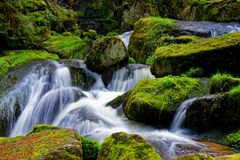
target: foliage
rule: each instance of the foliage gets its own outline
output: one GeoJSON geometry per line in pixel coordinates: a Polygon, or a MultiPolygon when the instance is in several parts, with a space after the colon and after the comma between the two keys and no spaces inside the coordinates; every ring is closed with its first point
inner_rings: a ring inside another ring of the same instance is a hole
{"type": "Polygon", "coordinates": [[[226,143],[227,142],[229,146],[233,147],[235,149],[240,150],[240,130],[238,130],[238,131],[227,135],[225,139],[226,139],[226,143]]]}
{"type": "Polygon", "coordinates": [[[97,160],[98,154],[98,153],[100,150],[101,146],[98,141],[89,139],[84,137],[81,137],[81,140],[83,152],[83,160],[97,160]]]}
{"type": "Polygon", "coordinates": [[[240,78],[235,78],[233,77],[229,74],[222,74],[218,73],[218,74],[213,75],[210,80],[209,85],[211,95],[212,94],[218,93],[222,93],[227,92],[234,87],[235,87],[240,84],[240,78]]]}

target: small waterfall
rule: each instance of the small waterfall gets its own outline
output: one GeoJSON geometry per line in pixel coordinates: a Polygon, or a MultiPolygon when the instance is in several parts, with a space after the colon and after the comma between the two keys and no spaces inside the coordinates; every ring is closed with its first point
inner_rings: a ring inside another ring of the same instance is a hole
{"type": "Polygon", "coordinates": [[[120,38],[124,43],[126,47],[127,48],[128,48],[130,37],[133,32],[134,31],[128,31],[130,32],[126,32],[119,36],[120,38]]]}
{"type": "Polygon", "coordinates": [[[180,29],[184,32],[189,32],[194,35],[200,35],[209,37],[213,37],[224,34],[228,33],[239,32],[240,32],[240,23],[236,22],[228,22],[230,23],[225,22],[217,23],[218,22],[202,21],[179,21],[178,19],[177,23],[180,27],[180,29]]]}
{"type": "Polygon", "coordinates": [[[181,126],[186,118],[186,112],[189,107],[197,98],[193,98],[188,100],[187,100],[183,102],[177,110],[176,114],[175,115],[172,123],[170,129],[171,132],[175,132],[179,129],[180,129],[181,126]]]}

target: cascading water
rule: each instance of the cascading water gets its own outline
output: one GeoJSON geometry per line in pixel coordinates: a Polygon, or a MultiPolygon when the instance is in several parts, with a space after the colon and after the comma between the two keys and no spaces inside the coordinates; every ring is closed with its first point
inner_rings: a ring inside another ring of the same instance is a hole
{"type": "Polygon", "coordinates": [[[75,61],[79,68],[83,69],[86,73],[86,75],[90,76],[96,80],[95,84],[88,91],[84,91],[77,87],[72,86],[70,73],[68,67],[53,61],[48,61],[39,63],[33,66],[31,72],[28,74],[13,87],[6,92],[4,96],[0,100],[0,110],[4,111],[0,113],[0,120],[4,115],[7,119],[10,133],[9,136],[23,135],[31,131],[34,125],[44,123],[55,125],[63,127],[76,129],[81,135],[96,139],[101,142],[113,133],[121,131],[138,134],[145,138],[155,147],[157,151],[163,158],[167,160],[178,155],[177,150],[178,146],[187,144],[196,147],[201,147],[194,141],[180,132],[176,132],[172,133],[167,130],[161,130],[135,122],[128,120],[121,111],[121,105],[116,110],[106,105],[107,103],[130,89],[140,80],[144,78],[154,78],[147,66],[138,64],[131,64],[116,71],[113,76],[112,80],[106,88],[103,83],[101,76],[88,70],[84,64],[79,61],[75,61]],[[19,116],[15,113],[20,112],[19,116]]]}
{"type": "Polygon", "coordinates": [[[170,129],[171,132],[177,132],[175,131],[179,130],[183,123],[186,118],[186,112],[189,107],[196,99],[197,98],[193,98],[188,100],[187,100],[183,102],[177,110],[177,111],[172,122],[170,129]]]}
{"type": "Polygon", "coordinates": [[[119,36],[122,40],[124,43],[126,47],[127,48],[128,48],[129,42],[130,37],[133,32],[134,31],[128,31],[130,32],[126,32],[119,36]]]}

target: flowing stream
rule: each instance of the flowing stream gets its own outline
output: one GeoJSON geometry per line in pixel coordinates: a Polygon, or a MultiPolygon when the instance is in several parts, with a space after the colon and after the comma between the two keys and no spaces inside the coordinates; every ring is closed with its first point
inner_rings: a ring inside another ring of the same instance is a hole
{"type": "MultiPolygon", "coordinates": [[[[72,83],[70,70],[66,65],[53,61],[47,61],[39,62],[31,67],[31,71],[15,84],[13,87],[6,91],[0,99],[0,121],[4,116],[8,126],[8,135],[11,137],[20,135],[24,135],[31,131],[35,124],[50,124],[62,127],[76,129],[81,135],[96,139],[103,143],[105,138],[116,132],[123,131],[129,133],[133,133],[141,135],[151,143],[162,157],[167,160],[182,154],[179,148],[189,145],[200,149],[204,147],[192,140],[188,131],[180,128],[183,121],[186,110],[189,105],[194,99],[188,100],[182,103],[175,116],[170,132],[166,129],[159,129],[129,120],[125,117],[120,106],[116,109],[106,105],[110,101],[129,90],[140,80],[146,78],[154,78],[150,71],[149,67],[141,64],[131,64],[116,71],[115,72],[109,85],[105,86],[100,75],[89,71],[81,61],[77,61],[78,67],[84,70],[88,76],[94,78],[96,82],[92,86],[90,90],[83,90],[79,87],[73,86],[72,83]]],[[[127,45],[131,31],[122,36],[127,45]]],[[[190,149],[189,153],[193,152],[190,149]]],[[[188,153],[188,151],[183,152],[188,153]]]]}

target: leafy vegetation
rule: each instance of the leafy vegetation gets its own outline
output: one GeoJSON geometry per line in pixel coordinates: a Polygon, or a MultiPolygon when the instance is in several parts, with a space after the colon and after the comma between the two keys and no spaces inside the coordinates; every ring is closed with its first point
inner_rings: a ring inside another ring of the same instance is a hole
{"type": "Polygon", "coordinates": [[[100,150],[101,146],[98,141],[89,139],[84,137],[81,137],[81,140],[83,152],[83,160],[97,160],[98,154],[100,150]]]}

